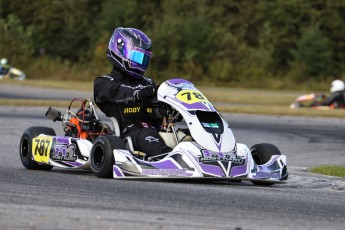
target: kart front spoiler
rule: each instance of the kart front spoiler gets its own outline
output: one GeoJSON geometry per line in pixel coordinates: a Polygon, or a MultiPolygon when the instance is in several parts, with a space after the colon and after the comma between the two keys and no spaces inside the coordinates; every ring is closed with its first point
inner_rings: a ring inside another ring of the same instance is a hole
{"type": "Polygon", "coordinates": [[[237,144],[237,153],[219,153],[211,158],[206,158],[202,155],[200,150],[196,151],[196,147],[189,143],[183,143],[183,145],[177,147],[167,156],[161,160],[157,161],[147,161],[136,158],[128,150],[114,150],[115,163],[113,166],[113,177],[116,179],[197,179],[238,181],[239,180],[250,180],[279,183],[286,180],[288,176],[286,155],[274,155],[265,165],[257,165],[254,161],[247,146],[241,144],[237,144]],[[199,154],[194,154],[196,152],[199,154]]]}

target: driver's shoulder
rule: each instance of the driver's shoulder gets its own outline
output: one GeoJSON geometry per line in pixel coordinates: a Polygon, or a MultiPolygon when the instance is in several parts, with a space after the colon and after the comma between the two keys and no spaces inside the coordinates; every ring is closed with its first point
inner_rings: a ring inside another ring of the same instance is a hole
{"type": "Polygon", "coordinates": [[[110,74],[107,74],[100,76],[95,79],[95,81],[99,81],[108,83],[112,83],[117,82],[121,80],[121,77],[116,75],[110,74]]]}
{"type": "Polygon", "coordinates": [[[145,84],[145,85],[149,85],[156,86],[156,84],[152,79],[147,77],[143,77],[142,79],[145,84]]]}

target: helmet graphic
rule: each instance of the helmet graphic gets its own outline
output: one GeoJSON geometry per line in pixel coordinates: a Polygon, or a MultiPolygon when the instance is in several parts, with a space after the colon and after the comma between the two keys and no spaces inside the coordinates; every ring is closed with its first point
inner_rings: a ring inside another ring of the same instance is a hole
{"type": "Polygon", "coordinates": [[[332,93],[339,91],[344,91],[345,87],[345,85],[343,81],[341,80],[334,80],[332,83],[330,90],[331,94],[332,93]]]}
{"type": "Polygon", "coordinates": [[[110,62],[114,65],[119,67],[130,75],[136,78],[140,78],[143,77],[148,68],[151,56],[151,40],[141,31],[137,29],[131,28],[124,28],[120,27],[115,29],[111,38],[108,45],[107,56],[110,62]]]}

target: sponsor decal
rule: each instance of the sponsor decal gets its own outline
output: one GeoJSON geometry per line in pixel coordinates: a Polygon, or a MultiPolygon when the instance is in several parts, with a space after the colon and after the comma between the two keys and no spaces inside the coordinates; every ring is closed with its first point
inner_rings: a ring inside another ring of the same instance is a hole
{"type": "Polygon", "coordinates": [[[159,139],[156,138],[152,136],[147,136],[145,139],[145,140],[151,142],[149,143],[154,142],[159,142],[159,139]]]}
{"type": "Polygon", "coordinates": [[[143,169],[142,171],[142,175],[155,176],[153,175],[166,176],[186,176],[186,173],[187,169],[143,169]]]}
{"type": "MultiPolygon", "coordinates": [[[[128,108],[124,108],[123,113],[124,111],[124,114],[136,113],[140,113],[141,107],[132,107],[128,108]]],[[[149,113],[153,113],[153,112],[152,108],[148,107],[147,109],[146,107],[146,112],[149,113]]]]}
{"type": "Polygon", "coordinates": [[[66,142],[66,139],[63,139],[57,138],[57,142],[54,147],[54,152],[51,157],[52,159],[57,160],[68,161],[73,162],[77,160],[77,156],[75,154],[76,145],[74,144],[68,144],[69,141],[66,142]]]}
{"type": "Polygon", "coordinates": [[[150,85],[146,85],[146,86],[140,84],[136,86],[133,86],[122,84],[119,86],[132,89],[142,89],[148,87],[150,87],[150,85]]]}
{"type": "Polygon", "coordinates": [[[200,123],[204,126],[202,127],[211,128],[219,128],[219,127],[218,123],[208,123],[202,122],[200,123]]]}
{"type": "Polygon", "coordinates": [[[256,177],[261,178],[270,178],[279,179],[280,177],[280,173],[278,172],[264,172],[260,171],[262,172],[257,172],[256,175],[256,177]]]}
{"type": "Polygon", "coordinates": [[[201,150],[201,156],[199,159],[200,162],[207,161],[229,161],[241,164],[243,163],[244,159],[243,159],[239,157],[233,152],[225,152],[227,153],[219,152],[214,152],[207,150],[201,150]]]}
{"type": "Polygon", "coordinates": [[[125,108],[124,110],[124,114],[133,113],[139,113],[141,108],[142,107],[133,107],[129,108],[125,108]]]}

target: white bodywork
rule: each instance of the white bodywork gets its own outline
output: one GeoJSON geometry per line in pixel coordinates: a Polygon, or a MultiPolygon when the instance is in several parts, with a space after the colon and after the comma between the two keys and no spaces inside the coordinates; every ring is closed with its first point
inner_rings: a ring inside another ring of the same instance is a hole
{"type": "Polygon", "coordinates": [[[158,90],[158,100],[167,103],[181,114],[189,130],[193,141],[179,142],[180,139],[178,133],[161,133],[161,135],[168,145],[174,147],[173,151],[159,161],[147,161],[139,159],[134,156],[127,150],[113,149],[115,161],[113,168],[113,174],[114,178],[129,178],[134,177],[165,178],[169,177],[188,178],[237,178],[255,180],[278,181],[283,177],[287,179],[286,166],[286,156],[282,155],[273,155],[269,161],[264,165],[257,165],[254,161],[249,148],[244,144],[236,143],[234,136],[229,126],[203,94],[195,88],[193,84],[182,79],[173,79],[163,83],[158,90]]]}

